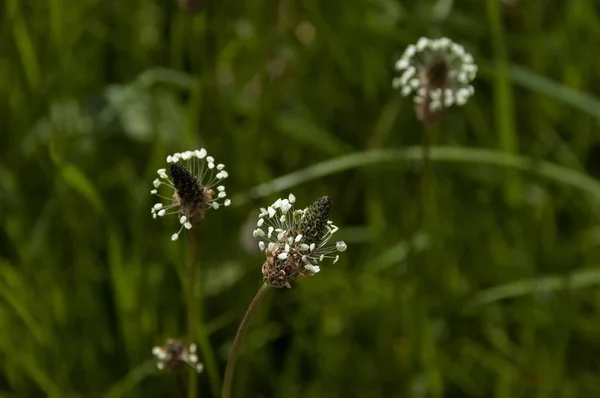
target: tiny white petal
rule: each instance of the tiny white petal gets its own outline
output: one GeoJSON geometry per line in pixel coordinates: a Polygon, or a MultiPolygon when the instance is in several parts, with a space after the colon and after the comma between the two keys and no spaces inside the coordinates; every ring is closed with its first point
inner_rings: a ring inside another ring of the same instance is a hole
{"type": "Polygon", "coordinates": [[[208,162],[208,167],[209,169],[213,169],[215,167],[214,163],[210,162],[208,162]]]}
{"type": "Polygon", "coordinates": [[[166,161],[167,159],[167,163],[171,163],[174,162],[174,161],[171,155],[168,155],[166,161]]]}
{"type": "Polygon", "coordinates": [[[198,158],[199,157],[201,159],[205,157],[206,157],[207,153],[207,151],[203,148],[201,148],[199,152],[198,158]]]}
{"type": "Polygon", "coordinates": [[[344,241],[340,241],[336,242],[336,249],[340,252],[344,252],[347,248],[347,246],[344,241]]]}
{"type": "Polygon", "coordinates": [[[150,191],[152,195],[153,194],[157,194],[158,191],[155,189],[150,191]]]}
{"type": "Polygon", "coordinates": [[[218,168],[216,169],[220,171],[224,169],[225,165],[223,164],[219,164],[215,167],[218,168]]]}
{"type": "Polygon", "coordinates": [[[219,203],[215,202],[213,202],[212,205],[213,209],[218,209],[219,207],[219,203]]]}
{"type": "Polygon", "coordinates": [[[184,224],[187,220],[187,218],[184,214],[184,216],[181,216],[179,222],[180,220],[180,224],[184,224]]]}
{"type": "Polygon", "coordinates": [[[231,204],[231,200],[230,199],[226,199],[224,202],[224,206],[227,207],[231,204]]]}
{"type": "Polygon", "coordinates": [[[268,207],[267,211],[268,211],[269,218],[272,218],[276,213],[276,212],[272,207],[268,207]]]}
{"type": "Polygon", "coordinates": [[[220,192],[225,190],[225,186],[221,185],[220,184],[217,188],[218,191],[220,192]]]}
{"type": "Polygon", "coordinates": [[[157,367],[159,370],[163,370],[164,366],[164,363],[163,362],[159,362],[157,363],[157,367]]]}
{"type": "Polygon", "coordinates": [[[265,250],[265,245],[263,241],[259,241],[259,248],[262,252],[263,251],[265,250]]]}
{"type": "Polygon", "coordinates": [[[320,268],[319,266],[315,266],[311,264],[306,264],[305,266],[305,270],[306,269],[314,274],[320,272],[320,268]]]}
{"type": "Polygon", "coordinates": [[[206,161],[210,163],[214,163],[214,158],[211,156],[207,156],[206,159],[206,161]]]}
{"type": "Polygon", "coordinates": [[[203,365],[202,363],[198,363],[196,366],[196,370],[199,374],[200,373],[203,371],[203,365]]]}
{"type": "Polygon", "coordinates": [[[257,223],[257,227],[261,227],[264,223],[264,219],[263,218],[259,218],[258,222],[257,223]]]}
{"type": "Polygon", "coordinates": [[[409,66],[409,62],[408,60],[404,58],[399,58],[401,59],[398,59],[395,65],[395,69],[397,70],[401,70],[405,69],[409,66]]]}
{"type": "Polygon", "coordinates": [[[193,364],[196,364],[198,362],[198,358],[196,354],[190,354],[188,357],[188,361],[193,364]]]}
{"type": "Polygon", "coordinates": [[[270,243],[267,246],[267,250],[269,251],[273,251],[273,250],[275,246],[276,245],[272,242],[268,242],[270,243]]]}
{"type": "Polygon", "coordinates": [[[164,205],[160,203],[156,203],[153,207],[154,210],[160,210],[163,206],[164,205]]]}
{"type": "Polygon", "coordinates": [[[197,349],[197,348],[196,344],[192,343],[193,344],[190,344],[189,348],[189,352],[191,353],[195,353],[197,349]]]}
{"type": "Polygon", "coordinates": [[[283,252],[278,255],[278,259],[283,260],[287,259],[288,254],[285,252],[283,252]]]}
{"type": "Polygon", "coordinates": [[[192,228],[192,224],[190,222],[186,222],[184,225],[185,228],[189,230],[192,228]]]}
{"type": "Polygon", "coordinates": [[[282,200],[280,208],[281,208],[282,213],[286,213],[290,210],[291,206],[290,202],[286,199],[282,200]]]}
{"type": "Polygon", "coordinates": [[[303,251],[308,251],[310,249],[309,245],[305,244],[301,244],[300,246],[300,250],[303,251]]]}
{"type": "Polygon", "coordinates": [[[339,255],[336,255],[335,260],[334,258],[333,264],[335,264],[339,259],[339,255]]]}
{"type": "Polygon", "coordinates": [[[157,188],[161,185],[161,181],[159,179],[155,179],[153,182],[153,186],[156,188],[157,188]]]}
{"type": "Polygon", "coordinates": [[[223,192],[219,192],[218,197],[219,198],[225,198],[226,196],[226,192],[222,191],[223,192]]]}
{"type": "Polygon", "coordinates": [[[176,241],[178,238],[180,236],[176,233],[172,235],[171,238],[172,241],[176,241]]]}
{"type": "Polygon", "coordinates": [[[162,209],[157,213],[159,217],[163,217],[165,215],[166,211],[165,209],[162,209]]]}
{"type": "Polygon", "coordinates": [[[289,202],[293,204],[294,202],[295,204],[296,199],[294,195],[291,192],[288,197],[289,202]]]}
{"type": "Polygon", "coordinates": [[[430,40],[424,37],[421,37],[417,42],[416,46],[417,50],[421,51],[429,44],[430,40]]]}
{"type": "Polygon", "coordinates": [[[302,234],[298,234],[295,239],[294,241],[297,243],[301,240],[303,236],[302,234]]]}

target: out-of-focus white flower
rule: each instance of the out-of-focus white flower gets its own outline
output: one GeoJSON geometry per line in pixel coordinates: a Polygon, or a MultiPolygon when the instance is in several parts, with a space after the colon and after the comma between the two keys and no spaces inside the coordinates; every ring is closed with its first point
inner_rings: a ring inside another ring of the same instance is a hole
{"type": "Polygon", "coordinates": [[[196,353],[196,344],[190,344],[188,348],[180,341],[172,339],[168,339],[164,347],[157,346],[152,349],[152,353],[157,359],[157,366],[160,370],[177,371],[182,369],[184,363],[196,369],[199,374],[203,369],[203,364],[198,361],[198,357],[196,353]]]}
{"type": "Polygon", "coordinates": [[[395,64],[395,70],[402,75],[393,79],[392,86],[400,90],[405,97],[414,93],[414,101],[418,104],[426,104],[431,112],[436,112],[453,105],[464,105],[474,92],[474,88],[471,84],[477,73],[477,67],[471,54],[465,51],[464,47],[447,38],[430,39],[422,36],[415,45],[409,45],[401,57],[395,64]]]}

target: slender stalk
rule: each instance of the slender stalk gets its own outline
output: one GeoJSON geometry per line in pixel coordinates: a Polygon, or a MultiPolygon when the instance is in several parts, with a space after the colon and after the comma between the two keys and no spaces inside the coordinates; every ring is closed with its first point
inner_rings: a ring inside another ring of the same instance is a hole
{"type": "Polygon", "coordinates": [[[414,230],[416,234],[421,227],[425,205],[426,187],[426,181],[429,163],[429,135],[432,131],[428,128],[424,128],[422,135],[422,148],[423,152],[422,157],[422,163],[419,178],[419,189],[417,195],[418,199],[417,200],[416,218],[414,230]]]}
{"type": "MultiPolygon", "coordinates": [[[[193,228],[187,231],[190,261],[188,268],[188,285],[187,298],[188,312],[187,316],[188,330],[188,344],[195,343],[197,332],[197,305],[195,291],[197,268],[197,243],[195,236],[194,230],[193,228]]],[[[195,368],[190,368],[189,371],[188,394],[188,398],[197,398],[197,372],[195,368]]]]}
{"type": "Polygon", "coordinates": [[[228,360],[225,373],[221,398],[230,398],[233,378],[235,366],[242,342],[244,338],[250,319],[259,305],[264,295],[270,286],[265,282],[258,291],[249,306],[241,322],[234,340],[233,345],[228,360]]]}
{"type": "Polygon", "coordinates": [[[185,382],[181,373],[178,373],[174,376],[176,376],[177,389],[181,398],[186,398],[187,394],[186,395],[185,382]]]}

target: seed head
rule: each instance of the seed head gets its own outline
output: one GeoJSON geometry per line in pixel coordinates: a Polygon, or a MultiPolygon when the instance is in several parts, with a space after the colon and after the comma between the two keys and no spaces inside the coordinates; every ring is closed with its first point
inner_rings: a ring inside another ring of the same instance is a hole
{"type": "Polygon", "coordinates": [[[328,196],[323,196],[308,207],[305,212],[299,223],[298,229],[298,233],[304,237],[304,243],[308,244],[317,243],[322,237],[326,231],[326,227],[331,209],[331,202],[328,196]]]}
{"type": "Polygon", "coordinates": [[[292,193],[287,199],[279,199],[266,209],[262,208],[260,212],[257,228],[252,235],[265,240],[259,240],[259,248],[265,252],[266,259],[262,267],[263,278],[265,282],[274,287],[291,287],[290,283],[298,276],[312,276],[320,271],[319,263],[326,258],[333,259],[333,263],[338,262],[339,256],[332,253],[345,251],[347,247],[343,241],[339,241],[334,245],[327,245],[330,238],[339,229],[328,219],[331,208],[331,202],[327,196],[320,198],[307,208],[302,210],[294,210],[293,205],[296,199],[292,193]]]}
{"type": "Polygon", "coordinates": [[[153,355],[158,359],[157,366],[160,370],[164,370],[174,372],[180,371],[183,367],[186,364],[196,369],[199,374],[203,369],[203,364],[199,362],[196,353],[196,344],[190,344],[188,348],[181,341],[173,339],[167,339],[166,344],[162,347],[154,347],[152,350],[153,355]]]}
{"type": "Polygon", "coordinates": [[[421,37],[415,45],[409,45],[402,56],[395,64],[395,70],[402,73],[400,77],[395,77],[392,83],[394,88],[401,89],[402,95],[407,96],[413,92],[417,115],[422,122],[429,124],[437,121],[443,109],[455,105],[464,105],[470,96],[474,94],[474,89],[470,82],[475,78],[477,71],[472,55],[465,51],[464,47],[447,38],[431,39],[421,37]]]}
{"type": "Polygon", "coordinates": [[[167,157],[168,169],[158,169],[159,178],[153,181],[154,189],[150,193],[171,203],[168,204],[156,203],[151,210],[153,218],[162,217],[167,214],[173,214],[177,215],[181,226],[178,232],[172,235],[171,240],[177,240],[183,228],[190,230],[194,223],[200,222],[209,208],[218,209],[220,205],[229,206],[231,201],[226,198],[225,186],[216,184],[228,177],[224,164],[215,165],[213,157],[207,155],[206,149],[197,150],[174,154],[167,157]],[[174,191],[171,197],[162,196],[158,194],[158,188],[163,185],[174,191]],[[216,193],[214,189],[216,185],[216,193]]]}

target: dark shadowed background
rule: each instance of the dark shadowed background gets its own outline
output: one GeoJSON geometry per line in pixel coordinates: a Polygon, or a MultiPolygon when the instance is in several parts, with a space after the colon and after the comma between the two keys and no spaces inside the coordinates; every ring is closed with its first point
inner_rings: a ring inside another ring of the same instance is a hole
{"type": "Polygon", "coordinates": [[[199,356],[206,368],[199,378],[201,397],[217,397],[229,348],[242,315],[261,282],[262,256],[252,235],[259,208],[293,192],[302,207],[324,194],[334,202],[331,217],[349,248],[335,265],[324,263],[318,276],[297,280],[292,289],[270,290],[251,324],[236,371],[235,397],[595,397],[600,395],[600,107],[600,1],[468,0],[454,1],[342,0],[123,0],[33,1],[3,0],[0,7],[0,397],[178,397],[176,376],[158,372],[150,350],[170,337],[186,339],[186,240],[170,241],[178,225],[175,217],[153,220],[150,214],[152,181],[170,153],[203,147],[228,169],[230,177],[225,181],[233,206],[210,212],[197,230],[199,241],[199,356]],[[415,117],[412,100],[391,89],[394,62],[420,36],[449,37],[472,53],[479,67],[475,94],[464,107],[452,107],[429,133],[432,146],[424,196],[419,196],[423,127],[415,117]],[[422,222],[416,215],[422,204],[422,222]]]}

